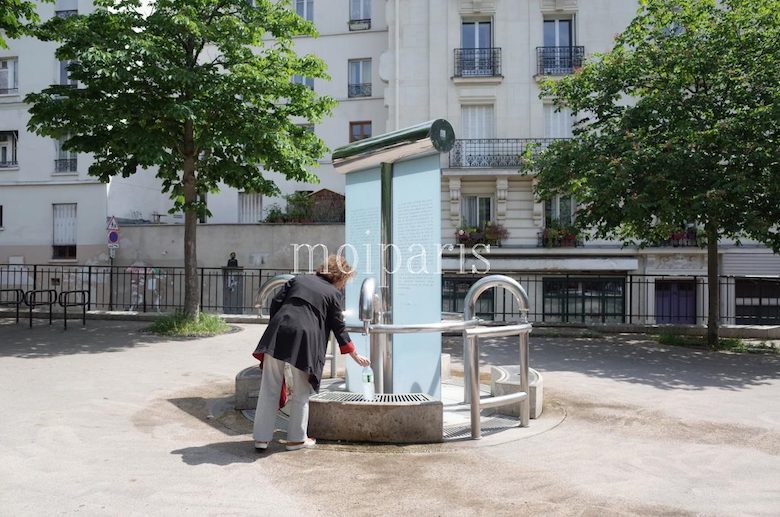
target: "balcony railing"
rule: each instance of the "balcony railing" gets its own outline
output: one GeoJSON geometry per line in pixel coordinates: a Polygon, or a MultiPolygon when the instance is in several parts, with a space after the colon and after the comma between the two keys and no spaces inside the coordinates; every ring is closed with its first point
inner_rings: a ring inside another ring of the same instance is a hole
{"type": "Polygon", "coordinates": [[[542,47],[537,47],[537,75],[549,75],[554,76],[571,74],[576,69],[582,67],[584,55],[584,46],[555,47],[546,46],[542,47]]]}
{"type": "Polygon", "coordinates": [[[353,19],[348,22],[349,30],[354,31],[367,30],[371,28],[371,19],[353,19]]]}
{"type": "Polygon", "coordinates": [[[54,159],[55,169],[55,173],[77,172],[77,158],[70,158],[66,159],[54,159]]]}
{"type": "Polygon", "coordinates": [[[501,75],[501,48],[458,48],[454,49],[455,77],[492,77],[501,75]]]}
{"type": "Polygon", "coordinates": [[[15,88],[0,88],[0,95],[14,94],[18,93],[18,88],[13,87],[15,88]]]}
{"type": "Polygon", "coordinates": [[[3,160],[5,161],[0,161],[0,168],[10,168],[17,167],[18,165],[18,161],[16,160],[3,160]]]}
{"type": "Polygon", "coordinates": [[[359,97],[370,97],[372,94],[372,83],[358,83],[354,84],[348,84],[348,98],[359,97]]]}
{"type": "Polygon", "coordinates": [[[449,168],[519,168],[522,164],[521,157],[531,144],[535,144],[534,155],[547,148],[552,142],[560,139],[552,138],[507,139],[492,138],[494,139],[463,139],[457,140],[449,154],[449,168]]]}

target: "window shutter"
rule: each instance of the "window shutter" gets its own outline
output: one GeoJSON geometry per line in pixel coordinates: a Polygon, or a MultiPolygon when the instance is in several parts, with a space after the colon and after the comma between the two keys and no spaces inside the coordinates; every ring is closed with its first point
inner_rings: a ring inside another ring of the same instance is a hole
{"type": "Polygon", "coordinates": [[[494,130],[495,124],[494,113],[494,109],[492,105],[478,105],[474,106],[462,106],[463,130],[464,139],[490,138],[494,138],[494,130]]]}
{"type": "Polygon", "coordinates": [[[256,223],[260,221],[262,217],[262,194],[239,192],[239,223],[256,223]]]}
{"type": "Polygon", "coordinates": [[[572,121],[571,110],[567,108],[563,108],[559,112],[555,113],[555,106],[551,104],[544,104],[545,128],[545,138],[570,138],[572,135],[572,121]]]}
{"type": "Polygon", "coordinates": [[[53,204],[53,228],[54,232],[53,241],[53,245],[76,245],[76,216],[77,204],[53,204]]]}

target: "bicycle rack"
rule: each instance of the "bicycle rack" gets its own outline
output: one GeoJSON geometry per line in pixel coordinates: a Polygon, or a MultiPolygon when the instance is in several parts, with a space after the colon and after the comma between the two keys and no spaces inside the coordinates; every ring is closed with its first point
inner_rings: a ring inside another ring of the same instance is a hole
{"type": "Polygon", "coordinates": [[[82,325],[86,327],[86,308],[90,301],[90,295],[88,290],[73,290],[71,291],[62,291],[59,295],[58,300],[58,304],[63,307],[64,313],[63,312],[64,328],[67,331],[67,307],[82,307],[82,325]],[[67,298],[72,295],[76,295],[77,299],[70,303],[67,298]],[[81,298],[77,298],[79,294],[81,298]]]}
{"type": "Polygon", "coordinates": [[[30,308],[29,313],[29,328],[32,328],[32,323],[33,309],[37,306],[49,306],[49,325],[52,325],[53,315],[53,306],[57,301],[57,293],[54,289],[43,290],[31,290],[26,292],[24,302],[30,308]],[[42,295],[47,294],[49,298],[45,301],[38,301],[38,295],[42,295]]]}
{"type": "Polygon", "coordinates": [[[0,301],[0,305],[15,305],[16,309],[16,323],[19,323],[20,319],[20,306],[24,303],[25,297],[24,291],[20,289],[0,289],[0,294],[5,293],[15,293],[15,299],[13,302],[10,300],[4,300],[0,301]]]}

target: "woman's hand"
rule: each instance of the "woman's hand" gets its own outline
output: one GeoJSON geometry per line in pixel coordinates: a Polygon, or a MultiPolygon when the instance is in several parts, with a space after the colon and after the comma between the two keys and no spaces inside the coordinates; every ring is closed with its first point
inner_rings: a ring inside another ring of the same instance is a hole
{"type": "Polygon", "coordinates": [[[351,358],[361,366],[365,367],[370,365],[370,360],[367,358],[362,356],[355,351],[354,351],[349,354],[351,358]]]}

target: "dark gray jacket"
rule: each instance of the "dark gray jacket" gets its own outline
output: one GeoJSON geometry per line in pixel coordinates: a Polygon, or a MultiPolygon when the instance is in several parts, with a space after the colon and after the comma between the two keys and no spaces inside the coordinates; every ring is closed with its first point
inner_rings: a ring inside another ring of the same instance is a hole
{"type": "Polygon", "coordinates": [[[271,302],[269,323],[253,355],[262,361],[262,354],[268,354],[279,360],[284,361],[309,374],[309,381],[315,391],[319,390],[325,359],[329,334],[333,332],[340,346],[341,353],[350,353],[355,349],[346,330],[342,312],[342,293],[326,279],[318,275],[302,275],[289,280],[271,302]]]}

